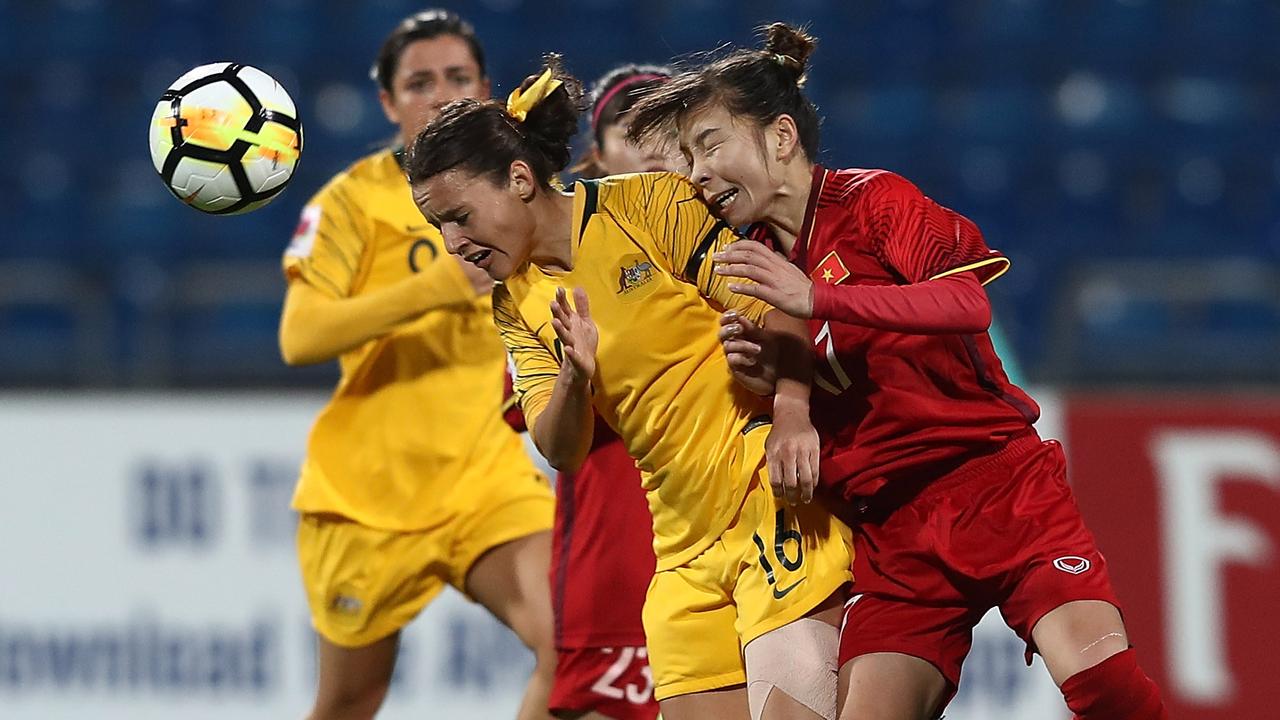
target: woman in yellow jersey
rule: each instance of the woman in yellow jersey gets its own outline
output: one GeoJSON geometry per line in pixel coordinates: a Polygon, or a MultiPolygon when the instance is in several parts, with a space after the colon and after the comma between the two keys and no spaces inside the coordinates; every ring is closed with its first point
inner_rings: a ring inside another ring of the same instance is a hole
{"type": "MultiPolygon", "coordinates": [[[[688,181],[675,174],[649,173],[575,182],[572,195],[554,189],[552,176],[569,162],[568,140],[576,132],[581,85],[561,72],[554,59],[547,71],[514,93],[508,105],[470,100],[452,103],[415,140],[406,165],[416,204],[442,231],[448,248],[503,282],[494,292],[495,319],[517,366],[516,387],[535,442],[555,467],[574,470],[590,448],[593,408],[621,437],[640,468],[653,518],[657,567],[642,611],[656,693],[666,720],[693,718],[816,718],[834,715],[836,632],[843,587],[849,579],[848,530],[810,503],[816,446],[808,415],[807,375],[791,367],[780,369],[779,391],[771,404],[736,384],[718,344],[718,316],[727,305],[796,343],[803,326],[766,305],[730,293],[705,259],[737,236],[714,217],[688,181]]],[[[784,358],[806,362],[807,353],[796,350],[784,358]]]]}
{"type": "MultiPolygon", "coordinates": [[[[312,718],[370,718],[378,710],[390,682],[399,632],[446,583],[456,587],[512,628],[538,659],[518,717],[544,719],[555,660],[548,581],[552,494],[501,415],[505,352],[491,321],[490,279],[443,253],[443,239],[414,206],[401,164],[403,153],[388,149],[360,160],[328,183],[302,211],[302,221],[283,259],[289,284],[280,327],[281,353],[290,365],[339,358],[342,374],[333,396],[314,424],[293,505],[300,514],[298,546],[302,575],[319,641],[319,684],[312,718]]],[[[373,72],[385,112],[408,141],[450,100],[489,95],[481,49],[470,26],[452,13],[431,10],[405,19],[385,42],[373,72]]]]}
{"type": "MultiPolygon", "coordinates": [[[[591,448],[580,467],[556,476],[556,520],[552,545],[551,583],[558,660],[549,709],[559,717],[586,720],[653,720],[659,715],[642,623],[642,607],[655,565],[651,519],[637,467],[621,439],[598,416],[593,426],[591,448]]],[[[625,141],[626,113],[640,95],[671,77],[669,68],[628,64],[610,70],[593,86],[590,130],[594,143],[581,164],[573,169],[585,177],[678,168],[676,157],[663,156],[657,143],[644,147],[625,141]]]]}

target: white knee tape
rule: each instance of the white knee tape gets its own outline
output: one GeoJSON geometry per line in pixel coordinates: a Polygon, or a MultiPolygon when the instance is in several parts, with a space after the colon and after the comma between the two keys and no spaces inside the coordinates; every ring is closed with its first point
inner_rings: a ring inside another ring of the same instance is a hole
{"type": "Polygon", "coordinates": [[[804,618],[754,639],[744,648],[749,704],[752,720],[760,720],[766,702],[774,690],[784,693],[826,720],[833,720],[836,716],[838,671],[837,660],[839,637],[839,629],[819,620],[804,618]]]}

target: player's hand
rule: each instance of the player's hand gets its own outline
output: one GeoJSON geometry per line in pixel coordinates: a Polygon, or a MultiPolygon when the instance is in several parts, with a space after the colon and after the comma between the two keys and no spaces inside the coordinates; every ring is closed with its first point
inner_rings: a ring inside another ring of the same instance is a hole
{"type": "Polygon", "coordinates": [[[494,283],[493,279],[488,275],[486,271],[471,263],[463,260],[460,256],[451,256],[455,261],[459,263],[464,273],[478,296],[488,295],[492,290],[494,283]]]}
{"type": "Polygon", "coordinates": [[[771,251],[761,243],[750,240],[737,240],[712,257],[716,263],[714,270],[717,274],[754,281],[749,283],[730,283],[728,287],[732,292],[760,299],[796,318],[812,318],[813,306],[813,284],[804,272],[780,255],[771,251]]]}
{"type": "Polygon", "coordinates": [[[809,503],[813,497],[818,478],[819,460],[819,437],[806,412],[779,410],[775,407],[772,429],[766,442],[766,452],[770,483],[775,497],[783,498],[788,504],[809,503]]]}
{"type": "Polygon", "coordinates": [[[730,368],[736,381],[751,392],[761,396],[768,396],[774,393],[776,378],[777,347],[768,333],[745,317],[741,317],[734,311],[727,311],[721,315],[719,337],[730,368]]]}
{"type": "Polygon", "coordinates": [[[574,288],[574,298],[572,306],[564,289],[558,288],[555,300],[551,304],[552,326],[561,343],[565,362],[562,368],[569,373],[570,382],[584,384],[589,383],[596,371],[596,354],[598,343],[598,329],[590,315],[588,298],[584,289],[574,288]]]}

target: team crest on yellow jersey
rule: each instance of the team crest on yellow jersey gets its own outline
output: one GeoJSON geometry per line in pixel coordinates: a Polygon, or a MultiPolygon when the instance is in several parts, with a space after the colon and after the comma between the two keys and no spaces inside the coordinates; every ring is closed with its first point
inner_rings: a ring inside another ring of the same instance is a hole
{"type": "Polygon", "coordinates": [[[623,257],[619,267],[618,276],[617,292],[624,302],[631,302],[648,295],[655,286],[654,282],[657,278],[657,270],[650,259],[642,254],[632,254],[623,257]]]}

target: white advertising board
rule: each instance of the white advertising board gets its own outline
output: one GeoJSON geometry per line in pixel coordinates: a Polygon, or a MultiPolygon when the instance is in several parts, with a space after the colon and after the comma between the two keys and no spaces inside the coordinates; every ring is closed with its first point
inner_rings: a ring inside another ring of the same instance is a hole
{"type": "MultiPolygon", "coordinates": [[[[321,396],[265,394],[202,395],[14,395],[0,397],[0,717],[11,720],[287,718],[306,715],[314,689],[314,646],[294,555],[294,517],[287,507],[311,421],[324,400],[321,396]]],[[[397,678],[380,718],[512,718],[532,660],[513,635],[456,593],[445,592],[406,631],[397,678]]],[[[960,694],[947,716],[956,719],[1065,718],[1060,698],[1042,668],[1028,671],[1021,662],[1021,643],[991,615],[978,630],[960,694]]]]}

